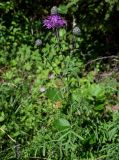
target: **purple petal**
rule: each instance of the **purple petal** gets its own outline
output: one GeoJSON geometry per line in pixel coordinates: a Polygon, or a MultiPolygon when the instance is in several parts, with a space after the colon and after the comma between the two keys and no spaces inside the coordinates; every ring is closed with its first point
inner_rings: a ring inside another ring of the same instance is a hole
{"type": "Polygon", "coordinates": [[[49,29],[50,29],[53,28],[51,29],[62,27],[66,25],[67,25],[66,19],[65,21],[62,17],[61,17],[58,15],[51,15],[47,17],[43,22],[43,26],[44,26],[49,29]]]}

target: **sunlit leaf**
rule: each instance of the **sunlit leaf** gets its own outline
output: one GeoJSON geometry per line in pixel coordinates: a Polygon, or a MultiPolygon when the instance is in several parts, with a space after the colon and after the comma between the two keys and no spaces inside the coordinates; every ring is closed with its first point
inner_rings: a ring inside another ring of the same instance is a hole
{"type": "Polygon", "coordinates": [[[70,125],[69,121],[63,118],[59,118],[61,119],[57,119],[54,123],[54,127],[59,130],[62,130],[70,127],[70,125]]]}

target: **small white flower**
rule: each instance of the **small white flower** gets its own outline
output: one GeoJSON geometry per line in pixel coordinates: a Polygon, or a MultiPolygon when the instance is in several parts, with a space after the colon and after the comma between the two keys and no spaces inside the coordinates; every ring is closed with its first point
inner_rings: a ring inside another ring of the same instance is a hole
{"type": "Polygon", "coordinates": [[[40,86],[40,92],[42,93],[46,91],[46,89],[43,85],[41,88],[40,86]]]}
{"type": "Polygon", "coordinates": [[[38,38],[35,42],[35,45],[38,46],[42,45],[42,41],[39,39],[38,38]]]}
{"type": "Polygon", "coordinates": [[[55,73],[49,73],[48,78],[49,79],[53,79],[55,75],[53,74],[55,73]]]}

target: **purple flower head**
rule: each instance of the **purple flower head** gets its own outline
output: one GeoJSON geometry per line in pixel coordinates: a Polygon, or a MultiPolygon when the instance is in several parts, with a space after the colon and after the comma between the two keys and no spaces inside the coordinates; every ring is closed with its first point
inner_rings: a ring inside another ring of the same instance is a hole
{"type": "Polygon", "coordinates": [[[42,26],[44,26],[48,29],[53,29],[62,27],[66,25],[67,25],[66,19],[65,21],[62,17],[61,17],[58,15],[51,15],[47,17],[43,22],[44,25],[42,26]]]}

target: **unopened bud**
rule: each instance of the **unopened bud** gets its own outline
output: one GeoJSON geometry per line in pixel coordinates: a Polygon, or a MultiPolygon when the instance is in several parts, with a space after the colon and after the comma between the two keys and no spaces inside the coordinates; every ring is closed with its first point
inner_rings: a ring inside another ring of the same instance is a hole
{"type": "Polygon", "coordinates": [[[58,14],[58,10],[56,6],[53,6],[51,9],[51,15],[55,15],[58,14]]]}
{"type": "Polygon", "coordinates": [[[79,27],[74,27],[73,32],[74,35],[78,35],[78,37],[81,33],[81,31],[79,27]]]}
{"type": "Polygon", "coordinates": [[[38,46],[42,45],[42,41],[39,39],[38,38],[35,42],[35,45],[38,46]]]}
{"type": "Polygon", "coordinates": [[[53,79],[55,77],[54,73],[49,73],[48,77],[49,79],[53,79]]]}
{"type": "Polygon", "coordinates": [[[40,92],[42,93],[46,91],[46,89],[43,85],[41,88],[40,86],[40,92]]]}

